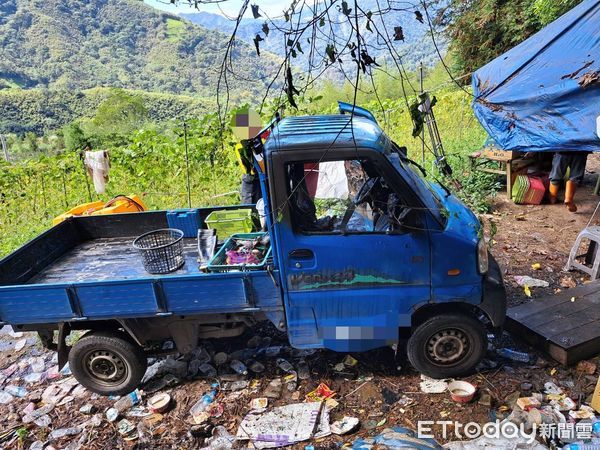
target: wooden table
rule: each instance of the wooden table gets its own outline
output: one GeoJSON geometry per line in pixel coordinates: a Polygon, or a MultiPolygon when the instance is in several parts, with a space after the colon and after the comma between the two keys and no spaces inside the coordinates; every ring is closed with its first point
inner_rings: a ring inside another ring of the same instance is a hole
{"type": "Polygon", "coordinates": [[[524,154],[523,152],[503,150],[493,146],[490,146],[470,155],[471,165],[472,168],[483,172],[506,176],[506,190],[508,199],[512,199],[512,187],[516,175],[534,162],[533,160],[523,158],[524,154]],[[500,168],[489,167],[491,163],[498,163],[500,168]]]}

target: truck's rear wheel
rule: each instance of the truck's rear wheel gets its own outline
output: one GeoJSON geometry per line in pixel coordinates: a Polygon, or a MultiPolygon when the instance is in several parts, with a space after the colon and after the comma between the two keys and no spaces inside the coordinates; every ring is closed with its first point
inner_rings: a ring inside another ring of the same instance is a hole
{"type": "Polygon", "coordinates": [[[415,369],[428,376],[435,378],[448,378],[466,375],[472,372],[485,355],[487,344],[485,329],[479,321],[467,315],[455,314],[443,314],[428,319],[416,328],[408,341],[407,350],[408,359],[415,369]]]}
{"type": "Polygon", "coordinates": [[[147,368],[147,359],[142,349],[137,345],[129,340],[122,334],[116,333],[91,333],[84,336],[74,345],[69,354],[69,365],[74,375],[79,382],[90,391],[103,395],[124,395],[134,390],[139,384],[147,368]]]}

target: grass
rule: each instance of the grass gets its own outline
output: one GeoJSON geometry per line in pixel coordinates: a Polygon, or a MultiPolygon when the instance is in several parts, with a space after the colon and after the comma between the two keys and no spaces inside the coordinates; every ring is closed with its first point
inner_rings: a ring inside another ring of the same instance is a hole
{"type": "Polygon", "coordinates": [[[185,32],[186,28],[185,24],[181,20],[169,18],[166,19],[167,34],[167,38],[169,41],[176,42],[180,40],[183,36],[185,32]]]}

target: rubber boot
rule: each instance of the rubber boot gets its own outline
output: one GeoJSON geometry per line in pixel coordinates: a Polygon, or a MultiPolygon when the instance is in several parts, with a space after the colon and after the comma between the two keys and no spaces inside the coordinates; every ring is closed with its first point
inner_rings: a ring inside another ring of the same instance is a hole
{"type": "Polygon", "coordinates": [[[567,207],[569,211],[573,213],[577,211],[577,207],[574,201],[574,197],[577,187],[576,182],[570,180],[566,182],[565,198],[564,202],[567,207]]]}
{"type": "Polygon", "coordinates": [[[550,183],[549,190],[549,196],[548,194],[549,202],[550,204],[554,204],[557,202],[557,198],[560,187],[560,186],[561,185],[557,184],[550,183]]]}

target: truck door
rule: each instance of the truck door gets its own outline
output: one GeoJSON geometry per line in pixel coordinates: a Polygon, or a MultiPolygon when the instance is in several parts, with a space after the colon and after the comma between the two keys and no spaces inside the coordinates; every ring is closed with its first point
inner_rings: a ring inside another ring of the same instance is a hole
{"type": "Polygon", "coordinates": [[[338,351],[358,351],[384,346],[398,340],[398,327],[410,325],[411,307],[430,299],[430,247],[424,211],[410,206],[400,181],[395,179],[385,155],[370,150],[367,157],[357,153],[324,162],[323,158],[297,161],[280,154],[274,164],[284,169],[274,177],[272,192],[276,200],[278,256],[284,285],[288,331],[291,343],[297,347],[323,347],[338,351]]]}

